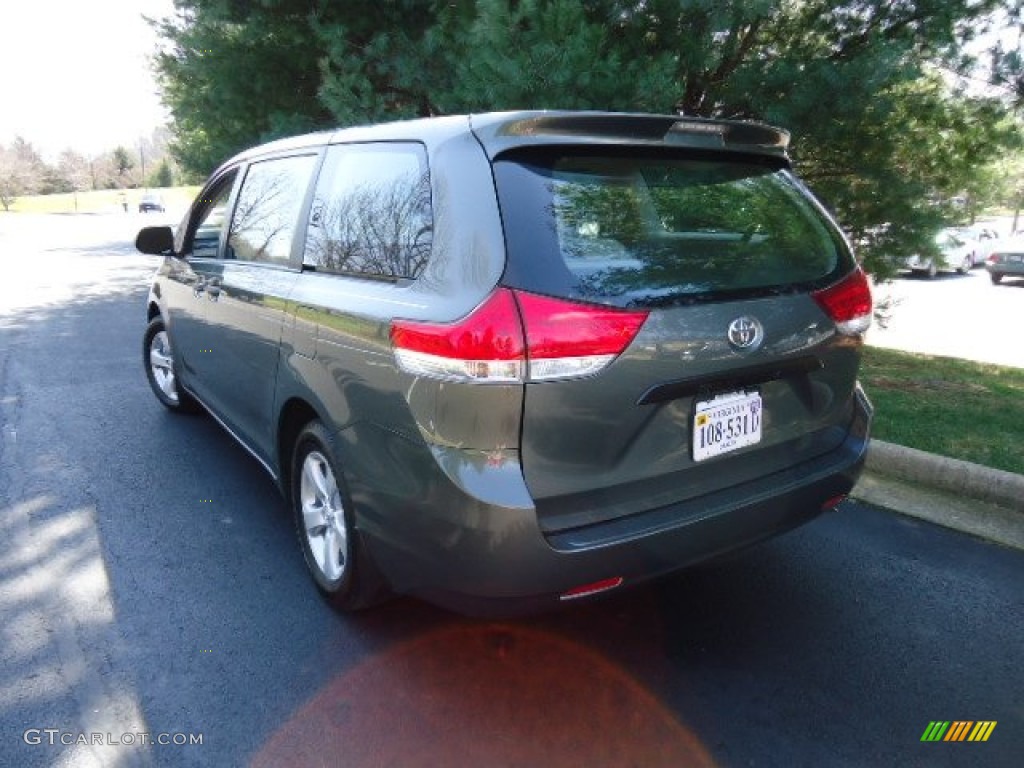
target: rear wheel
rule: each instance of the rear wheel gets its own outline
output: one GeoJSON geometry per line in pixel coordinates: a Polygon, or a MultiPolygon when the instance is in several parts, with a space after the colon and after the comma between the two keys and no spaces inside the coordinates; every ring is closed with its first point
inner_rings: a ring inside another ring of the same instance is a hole
{"type": "Polygon", "coordinates": [[[354,524],[352,506],[334,455],[334,441],[320,421],[313,421],[303,428],[297,439],[292,464],[292,501],[294,520],[298,537],[307,566],[320,592],[331,605],[343,611],[353,611],[368,607],[386,597],[387,589],[366,553],[354,524]]]}
{"type": "Polygon", "coordinates": [[[970,271],[973,266],[973,257],[969,254],[964,257],[964,258],[961,264],[956,271],[960,274],[966,274],[970,271]]]}
{"type": "Polygon", "coordinates": [[[143,347],[145,369],[150,386],[158,400],[170,410],[177,412],[195,412],[200,409],[195,400],[179,388],[175,362],[169,336],[163,321],[160,317],[155,317],[148,325],[144,336],[143,347]]]}
{"type": "Polygon", "coordinates": [[[995,272],[991,272],[990,275],[991,282],[994,284],[999,284],[1002,279],[1003,275],[1000,273],[995,272]]]}

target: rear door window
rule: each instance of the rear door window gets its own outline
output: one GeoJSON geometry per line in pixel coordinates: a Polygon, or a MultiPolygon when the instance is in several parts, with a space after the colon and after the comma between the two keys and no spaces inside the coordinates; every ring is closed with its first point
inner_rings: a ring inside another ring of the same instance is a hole
{"type": "Polygon", "coordinates": [[[532,155],[500,158],[494,168],[511,257],[505,282],[520,288],[625,306],[650,306],[798,290],[828,284],[853,265],[845,241],[800,183],[777,163],[756,158],[697,158],[674,155],[607,156],[581,153],[532,155]]]}
{"type": "Polygon", "coordinates": [[[265,262],[284,265],[290,261],[294,234],[317,158],[315,154],[279,158],[252,163],[248,168],[237,198],[229,232],[226,258],[257,262],[265,262]]]}
{"type": "Polygon", "coordinates": [[[424,146],[414,143],[390,142],[330,146],[317,183],[306,241],[304,264],[322,272],[388,279],[415,279],[422,271],[430,254],[433,232],[429,174],[424,146]]]}

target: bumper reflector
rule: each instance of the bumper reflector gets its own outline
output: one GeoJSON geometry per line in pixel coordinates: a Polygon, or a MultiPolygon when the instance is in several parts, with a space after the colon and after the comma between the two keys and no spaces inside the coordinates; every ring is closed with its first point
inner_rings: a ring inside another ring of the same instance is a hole
{"type": "Polygon", "coordinates": [[[561,594],[559,598],[562,601],[570,600],[585,597],[613,589],[619,586],[623,583],[623,577],[614,577],[573,588],[561,594]]]}
{"type": "Polygon", "coordinates": [[[827,511],[833,509],[846,499],[846,494],[842,494],[831,498],[824,502],[821,507],[821,511],[827,511]]]}

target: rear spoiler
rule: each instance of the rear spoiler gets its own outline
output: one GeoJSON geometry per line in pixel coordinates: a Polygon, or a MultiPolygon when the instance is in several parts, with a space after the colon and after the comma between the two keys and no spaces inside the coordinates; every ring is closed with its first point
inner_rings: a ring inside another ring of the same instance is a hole
{"type": "Polygon", "coordinates": [[[512,112],[470,116],[470,126],[491,160],[507,150],[528,146],[581,144],[683,147],[770,156],[788,160],[787,152],[790,136],[787,131],[761,123],[706,119],[682,116],[596,112],[512,112]]]}

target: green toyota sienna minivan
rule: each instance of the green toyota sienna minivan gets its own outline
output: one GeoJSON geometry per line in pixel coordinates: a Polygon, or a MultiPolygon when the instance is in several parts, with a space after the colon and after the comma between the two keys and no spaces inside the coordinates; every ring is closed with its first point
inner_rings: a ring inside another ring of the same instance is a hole
{"type": "Polygon", "coordinates": [[[520,112],[450,117],[354,128],[274,142],[240,154],[214,172],[178,229],[147,227],[137,237],[139,251],[166,256],[150,288],[143,348],[146,371],[156,397],[172,411],[205,409],[274,477],[292,510],[301,548],[316,585],[333,605],[350,611],[400,592],[473,613],[533,610],[624,588],[778,534],[836,506],[853,485],[864,461],[872,409],[856,380],[863,334],[873,315],[869,286],[836,224],[789,168],[786,132],[759,124],[611,113],[520,112]]]}

